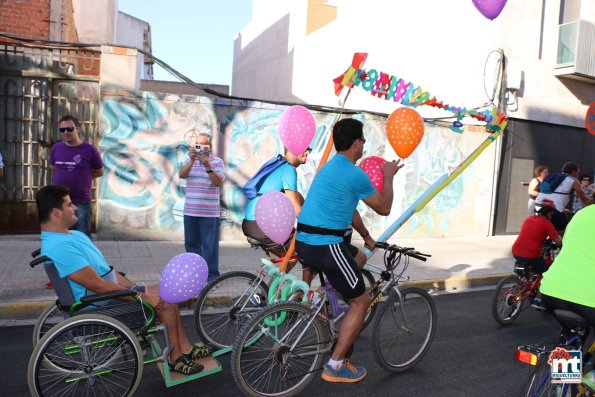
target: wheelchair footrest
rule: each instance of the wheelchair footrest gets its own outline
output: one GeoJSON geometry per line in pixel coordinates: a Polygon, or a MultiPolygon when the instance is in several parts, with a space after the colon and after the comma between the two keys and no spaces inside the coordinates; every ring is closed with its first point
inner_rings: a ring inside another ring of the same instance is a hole
{"type": "Polygon", "coordinates": [[[222,371],[222,365],[212,356],[209,357],[198,359],[194,362],[204,366],[204,369],[199,373],[191,375],[184,375],[176,372],[170,371],[167,364],[158,363],[157,365],[164,379],[167,388],[174,386],[193,380],[217,373],[222,371]]]}

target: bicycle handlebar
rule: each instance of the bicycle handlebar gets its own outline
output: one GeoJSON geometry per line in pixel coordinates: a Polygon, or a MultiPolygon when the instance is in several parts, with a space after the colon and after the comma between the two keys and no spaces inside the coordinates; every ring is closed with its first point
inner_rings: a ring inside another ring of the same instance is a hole
{"type": "Polygon", "coordinates": [[[376,242],[375,247],[387,250],[393,252],[397,252],[417,259],[422,261],[426,261],[427,257],[431,257],[431,255],[422,253],[417,251],[413,248],[400,247],[396,245],[383,242],[376,242]]]}

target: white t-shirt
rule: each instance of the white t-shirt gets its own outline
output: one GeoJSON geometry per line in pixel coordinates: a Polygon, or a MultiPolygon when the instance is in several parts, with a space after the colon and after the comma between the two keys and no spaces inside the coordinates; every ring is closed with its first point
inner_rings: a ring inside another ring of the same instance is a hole
{"type": "Polygon", "coordinates": [[[566,177],[555,190],[552,194],[540,193],[535,200],[537,204],[541,204],[543,199],[549,199],[553,201],[557,210],[561,212],[566,208],[569,200],[569,194],[576,179],[574,177],[567,175],[566,177]]]}

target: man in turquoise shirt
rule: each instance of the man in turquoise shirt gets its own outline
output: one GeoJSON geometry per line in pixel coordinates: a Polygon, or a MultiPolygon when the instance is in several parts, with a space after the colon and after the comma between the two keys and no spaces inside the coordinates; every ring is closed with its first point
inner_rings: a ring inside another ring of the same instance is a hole
{"type": "MultiPolygon", "coordinates": [[[[115,278],[102,277],[111,270],[102,254],[85,233],[68,229],[77,222],[76,207],[70,200],[68,187],[57,185],[49,185],[40,189],[36,196],[36,201],[41,230],[41,254],[51,258],[61,278],[66,277],[74,296],[78,300],[88,293],[102,293],[133,288],[135,285],[115,271],[115,278]]],[[[158,286],[147,286],[147,291],[137,292],[141,298],[155,308],[162,323],[166,324],[173,347],[169,357],[171,370],[187,375],[200,372],[204,367],[194,362],[203,351],[204,346],[190,343],[184,331],[177,305],[167,304],[160,299],[158,286]]]]}
{"type": "Polygon", "coordinates": [[[371,183],[369,177],[354,163],[362,157],[365,140],[363,133],[363,123],[354,119],[342,119],[333,126],[333,139],[337,154],[319,171],[312,184],[298,219],[296,251],[303,266],[325,274],[331,284],[347,301],[349,308],[340,325],[339,338],[328,363],[324,367],[322,378],[327,381],[352,383],[362,380],[366,374],[365,368],[355,366],[345,359],[345,355],[361,330],[366,312],[370,303],[370,296],[366,293],[360,269],[365,263],[366,257],[364,253],[343,240],[344,231],[350,224],[364,239],[365,246],[370,249],[374,248],[375,242],[369,234],[356,208],[360,199],[380,215],[389,215],[393,199],[393,177],[403,165],[398,161],[388,162],[382,166],[384,184],[382,192],[378,193],[371,183]]]}

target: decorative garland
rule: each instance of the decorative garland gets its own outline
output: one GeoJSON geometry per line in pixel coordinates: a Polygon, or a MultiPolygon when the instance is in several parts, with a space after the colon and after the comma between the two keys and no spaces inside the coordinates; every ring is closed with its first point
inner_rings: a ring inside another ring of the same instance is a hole
{"type": "Polygon", "coordinates": [[[498,112],[496,107],[479,111],[475,109],[469,109],[449,105],[437,100],[419,86],[415,86],[412,82],[407,82],[401,78],[373,69],[366,70],[358,66],[363,64],[367,57],[367,53],[356,53],[350,66],[345,73],[333,80],[335,84],[335,95],[339,95],[344,87],[352,88],[356,86],[360,86],[372,95],[382,99],[389,100],[408,106],[415,107],[426,105],[446,110],[454,114],[455,120],[449,128],[454,132],[463,133],[463,125],[462,120],[466,115],[486,123],[486,131],[493,133],[503,130],[507,123],[505,115],[498,112]]]}

